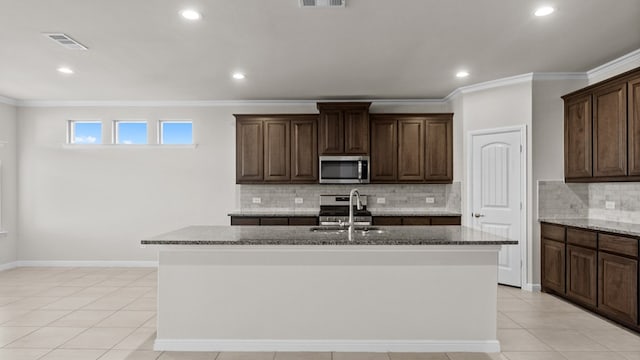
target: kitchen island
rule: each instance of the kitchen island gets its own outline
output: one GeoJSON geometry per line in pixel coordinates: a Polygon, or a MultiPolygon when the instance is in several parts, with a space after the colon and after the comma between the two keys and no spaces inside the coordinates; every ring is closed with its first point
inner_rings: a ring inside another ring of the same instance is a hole
{"type": "Polygon", "coordinates": [[[159,249],[158,326],[154,349],[173,351],[359,351],[434,352],[457,351],[496,352],[500,350],[496,335],[497,255],[501,245],[518,243],[507,239],[461,226],[392,226],[349,231],[318,227],[191,226],[141,241],[142,245],[159,249]]]}

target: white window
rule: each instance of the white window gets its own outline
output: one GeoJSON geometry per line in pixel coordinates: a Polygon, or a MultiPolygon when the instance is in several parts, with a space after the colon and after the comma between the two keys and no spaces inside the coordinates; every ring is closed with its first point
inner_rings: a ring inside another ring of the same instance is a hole
{"type": "Polygon", "coordinates": [[[102,144],[102,123],[99,121],[82,121],[70,120],[68,123],[68,143],[73,144],[102,144]]]}
{"type": "Polygon", "coordinates": [[[192,121],[163,120],[159,122],[159,144],[193,144],[193,132],[192,121]]]}
{"type": "Polygon", "coordinates": [[[147,122],[145,121],[116,120],[114,123],[114,144],[147,144],[147,122]]]}

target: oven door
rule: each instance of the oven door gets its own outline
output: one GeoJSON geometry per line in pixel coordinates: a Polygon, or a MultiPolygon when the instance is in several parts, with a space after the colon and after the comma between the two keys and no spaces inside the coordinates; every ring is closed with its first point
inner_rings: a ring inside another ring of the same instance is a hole
{"type": "Polygon", "coordinates": [[[319,165],[320,183],[337,184],[348,184],[369,183],[369,156],[319,156],[319,165]]]}

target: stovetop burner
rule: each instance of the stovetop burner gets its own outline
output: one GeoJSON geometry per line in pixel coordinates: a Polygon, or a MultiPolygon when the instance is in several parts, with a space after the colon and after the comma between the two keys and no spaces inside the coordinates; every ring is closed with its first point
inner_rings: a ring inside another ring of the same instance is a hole
{"type": "MultiPolygon", "coordinates": [[[[332,225],[345,223],[349,221],[349,195],[321,195],[320,200],[320,209],[319,213],[321,225],[332,225]]],[[[361,195],[360,200],[363,208],[359,211],[354,203],[354,222],[358,225],[371,225],[372,219],[371,212],[366,209],[367,201],[367,195],[361,195]]]]}

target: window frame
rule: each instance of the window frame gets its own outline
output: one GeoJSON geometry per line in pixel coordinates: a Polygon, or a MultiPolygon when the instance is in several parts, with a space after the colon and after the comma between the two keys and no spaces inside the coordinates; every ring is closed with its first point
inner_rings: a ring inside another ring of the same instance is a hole
{"type": "Polygon", "coordinates": [[[72,119],[68,119],[67,122],[67,144],[74,145],[88,145],[90,146],[103,145],[103,138],[104,134],[103,132],[104,128],[102,120],[90,119],[84,120],[72,119]],[[100,124],[100,135],[99,142],[95,143],[79,143],[75,142],[75,123],[85,123],[100,124]]]}
{"type": "Polygon", "coordinates": [[[128,146],[132,145],[136,146],[143,145],[150,145],[149,140],[149,125],[147,119],[125,119],[121,120],[112,120],[112,144],[117,145],[123,145],[128,146]],[[119,129],[118,125],[127,123],[142,123],[146,125],[146,131],[145,138],[146,142],[143,144],[125,144],[119,142],[119,129]]]}
{"type": "Polygon", "coordinates": [[[195,145],[194,138],[194,133],[193,120],[187,119],[169,119],[167,120],[158,120],[157,141],[159,145],[171,146],[178,145],[178,146],[183,145],[195,145]],[[164,126],[165,123],[169,124],[182,123],[187,123],[191,124],[191,143],[181,144],[166,144],[163,142],[164,126]]]}

